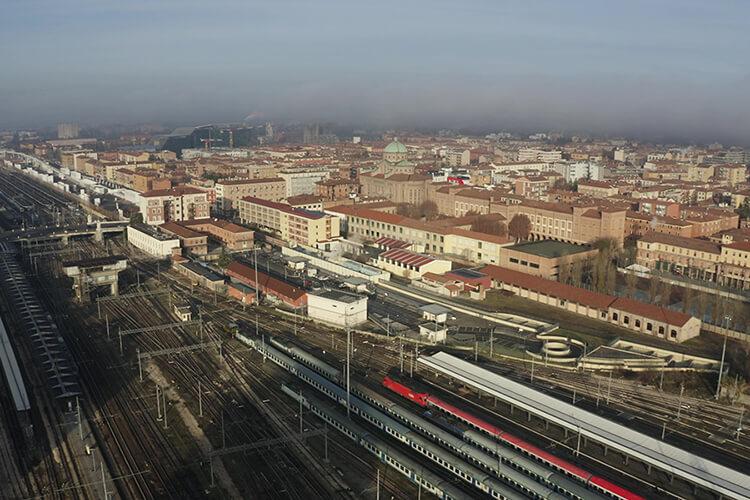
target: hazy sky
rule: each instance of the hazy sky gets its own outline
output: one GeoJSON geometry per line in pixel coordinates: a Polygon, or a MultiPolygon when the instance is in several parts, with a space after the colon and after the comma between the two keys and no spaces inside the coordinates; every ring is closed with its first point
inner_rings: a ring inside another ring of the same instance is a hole
{"type": "Polygon", "coordinates": [[[238,121],[256,110],[273,120],[328,120],[378,126],[532,128],[683,137],[750,144],[750,0],[664,0],[450,1],[200,0],[3,0],[0,9],[0,127],[44,126],[63,121],[106,124],[168,121],[187,125],[218,121],[238,121]]]}

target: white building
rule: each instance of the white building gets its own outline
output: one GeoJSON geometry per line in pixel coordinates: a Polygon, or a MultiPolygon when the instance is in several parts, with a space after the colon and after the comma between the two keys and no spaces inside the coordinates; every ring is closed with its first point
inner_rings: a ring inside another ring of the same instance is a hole
{"type": "Polygon", "coordinates": [[[425,273],[429,272],[437,274],[442,274],[451,270],[452,265],[450,261],[441,259],[437,259],[427,255],[396,248],[393,248],[380,254],[375,264],[380,268],[385,270],[395,275],[410,279],[417,279],[422,277],[425,273]]]}
{"type": "Polygon", "coordinates": [[[180,240],[173,236],[168,236],[159,232],[152,228],[145,225],[138,224],[127,226],[127,239],[130,244],[148,254],[157,257],[167,257],[180,252],[180,240]]]}
{"type": "Polygon", "coordinates": [[[602,176],[602,167],[596,163],[590,162],[578,162],[574,163],[558,163],[553,166],[552,169],[563,176],[565,181],[571,183],[586,179],[589,180],[601,180],[602,176]]]}
{"type": "Polygon", "coordinates": [[[343,327],[354,327],[367,322],[367,297],[350,293],[334,290],[327,290],[319,293],[309,293],[307,300],[307,309],[309,317],[323,322],[343,327]]]}
{"type": "Polygon", "coordinates": [[[296,170],[288,169],[280,172],[278,176],[284,179],[286,183],[286,197],[296,196],[306,194],[314,194],[316,190],[316,183],[320,181],[328,179],[330,175],[329,169],[318,169],[296,170]]]}

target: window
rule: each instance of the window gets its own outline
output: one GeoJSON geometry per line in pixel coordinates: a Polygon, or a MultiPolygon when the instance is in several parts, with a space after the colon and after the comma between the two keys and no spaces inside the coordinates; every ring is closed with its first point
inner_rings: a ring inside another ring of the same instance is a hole
{"type": "Polygon", "coordinates": [[[677,338],[677,331],[674,329],[673,328],[670,332],[670,338],[677,338]]]}
{"type": "Polygon", "coordinates": [[[623,318],[623,320],[624,324],[628,325],[629,323],[629,316],[625,315],[623,318]]]}
{"type": "Polygon", "coordinates": [[[665,330],[663,326],[659,326],[658,330],[658,334],[660,335],[664,335],[665,330]]]}
{"type": "Polygon", "coordinates": [[[617,321],[619,316],[616,312],[612,314],[612,319],[615,321],[617,321]]]}
{"type": "Polygon", "coordinates": [[[606,319],[607,317],[607,313],[606,311],[602,311],[601,314],[600,313],[602,319],[606,319]]]}
{"type": "Polygon", "coordinates": [[[636,328],[640,328],[641,324],[641,321],[638,319],[636,319],[635,322],[635,326],[636,328]]]}
{"type": "Polygon", "coordinates": [[[516,258],[510,258],[509,261],[514,264],[518,264],[519,262],[520,261],[516,258]]]}
{"type": "Polygon", "coordinates": [[[648,322],[646,326],[646,327],[648,331],[652,331],[653,330],[653,326],[652,323],[648,322]]]}

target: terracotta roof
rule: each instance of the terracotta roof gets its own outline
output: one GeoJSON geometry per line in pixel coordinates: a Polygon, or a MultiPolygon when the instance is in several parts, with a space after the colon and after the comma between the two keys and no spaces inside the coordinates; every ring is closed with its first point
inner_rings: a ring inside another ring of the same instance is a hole
{"type": "Polygon", "coordinates": [[[393,248],[379,255],[379,259],[389,259],[406,265],[410,265],[417,268],[435,261],[435,259],[429,256],[397,248],[393,248]]]}
{"type": "Polygon", "coordinates": [[[655,232],[649,232],[640,238],[640,241],[647,243],[659,243],[700,251],[719,254],[721,246],[710,241],[693,238],[684,237],[655,232]]]}
{"type": "Polygon", "coordinates": [[[202,219],[193,219],[181,221],[179,224],[185,226],[190,226],[209,225],[215,226],[232,233],[239,233],[252,232],[252,230],[224,219],[219,219],[206,218],[202,219]]]}
{"type": "Polygon", "coordinates": [[[215,184],[228,185],[242,185],[249,184],[272,183],[285,183],[284,179],[277,177],[273,178],[241,179],[224,179],[220,180],[215,184]]]}
{"type": "Polygon", "coordinates": [[[374,243],[387,249],[391,249],[395,248],[402,249],[406,248],[411,247],[410,243],[400,240],[392,238],[384,237],[379,237],[374,243]]]}
{"type": "MultiPolygon", "coordinates": [[[[259,285],[261,289],[271,290],[278,294],[293,300],[297,300],[305,295],[305,291],[287,283],[270,276],[258,270],[257,274],[259,285]]],[[[256,273],[254,269],[237,261],[233,261],[227,268],[227,272],[233,274],[240,279],[253,286],[255,282],[256,273]]]]}
{"type": "Polygon", "coordinates": [[[642,302],[623,297],[618,297],[610,307],[617,309],[657,321],[677,326],[682,326],[693,317],[684,313],[642,302]]]}
{"type": "Polygon", "coordinates": [[[285,202],[292,206],[301,205],[320,203],[323,199],[320,197],[308,194],[301,194],[303,195],[291,196],[285,199],[285,202]]]}
{"type": "Polygon", "coordinates": [[[603,310],[607,309],[615,299],[615,297],[590,291],[528,274],[493,265],[487,265],[479,271],[486,274],[497,281],[544,293],[558,298],[567,300],[598,309],[603,310]]]}
{"type": "Polygon", "coordinates": [[[171,221],[163,224],[158,227],[165,231],[176,235],[183,238],[193,238],[204,237],[206,236],[187,227],[181,225],[171,221]]]}
{"type": "Polygon", "coordinates": [[[182,186],[178,186],[169,189],[155,190],[145,192],[140,195],[142,197],[156,197],[175,196],[179,196],[189,194],[204,194],[207,192],[192,187],[182,186]]]}
{"type": "Polygon", "coordinates": [[[391,214],[366,208],[362,208],[352,205],[340,205],[327,210],[347,215],[364,218],[392,224],[399,224],[407,218],[396,214],[391,214]]]}
{"type": "Polygon", "coordinates": [[[254,197],[250,196],[242,197],[242,201],[243,201],[271,208],[297,216],[309,219],[319,219],[325,217],[325,214],[321,212],[315,212],[308,210],[293,207],[290,205],[254,197]]]}
{"type": "Polygon", "coordinates": [[[742,251],[750,251],[750,241],[741,241],[739,242],[732,243],[724,246],[727,248],[729,248],[742,251]]]}

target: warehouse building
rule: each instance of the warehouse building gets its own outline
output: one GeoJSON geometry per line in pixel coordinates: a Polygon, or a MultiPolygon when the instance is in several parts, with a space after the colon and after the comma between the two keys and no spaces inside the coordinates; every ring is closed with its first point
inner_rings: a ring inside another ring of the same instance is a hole
{"type": "Polygon", "coordinates": [[[366,296],[334,290],[327,290],[322,292],[309,294],[307,299],[308,311],[308,316],[313,319],[327,323],[343,327],[354,327],[362,324],[367,321],[367,306],[368,300],[366,296]]]}

